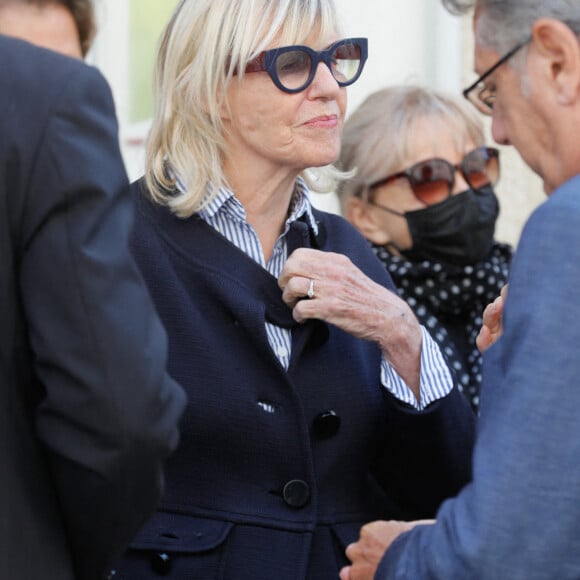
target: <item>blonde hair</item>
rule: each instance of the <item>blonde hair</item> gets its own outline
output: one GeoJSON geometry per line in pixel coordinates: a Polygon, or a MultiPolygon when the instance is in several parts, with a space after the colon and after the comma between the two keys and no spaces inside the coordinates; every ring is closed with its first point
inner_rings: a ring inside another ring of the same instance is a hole
{"type": "MultiPolygon", "coordinates": [[[[247,63],[274,42],[284,45],[303,43],[314,34],[325,35],[339,32],[334,0],[181,0],[165,28],[159,43],[154,75],[154,91],[155,101],[153,121],[146,145],[146,184],[156,202],[167,204],[179,217],[188,217],[209,202],[220,186],[227,186],[222,163],[227,151],[220,111],[228,106],[225,87],[232,81],[235,70],[244,71],[247,63]],[[176,188],[176,178],[183,187],[176,188]],[[210,185],[214,188],[208,193],[210,185]]],[[[318,191],[329,191],[335,184],[333,180],[339,173],[334,167],[304,170],[303,175],[310,187],[318,191]]]]}
{"type": "Polygon", "coordinates": [[[370,184],[391,174],[404,169],[404,165],[413,155],[412,149],[416,141],[417,122],[424,119],[439,119],[454,132],[458,150],[462,150],[467,142],[473,142],[477,147],[484,144],[483,123],[469,105],[458,98],[425,88],[409,85],[389,87],[370,94],[345,122],[339,166],[343,170],[356,170],[354,176],[341,182],[338,193],[342,209],[345,210],[348,199],[354,196],[367,197],[370,184]]]}

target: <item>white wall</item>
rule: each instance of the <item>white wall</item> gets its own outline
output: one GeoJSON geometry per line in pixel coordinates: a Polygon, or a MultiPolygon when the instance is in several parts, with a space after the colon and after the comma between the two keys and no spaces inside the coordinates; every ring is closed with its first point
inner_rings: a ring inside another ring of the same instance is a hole
{"type": "Polygon", "coordinates": [[[369,57],[363,76],[349,90],[349,107],[352,111],[368,93],[389,84],[404,83],[425,84],[439,89],[457,92],[460,88],[461,72],[461,21],[449,15],[436,0],[336,0],[347,36],[367,36],[369,40],[369,57]]]}

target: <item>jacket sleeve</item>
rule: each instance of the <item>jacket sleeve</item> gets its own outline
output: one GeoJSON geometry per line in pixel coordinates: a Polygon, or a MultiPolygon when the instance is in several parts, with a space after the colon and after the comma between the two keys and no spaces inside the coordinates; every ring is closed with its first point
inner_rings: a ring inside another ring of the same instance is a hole
{"type": "Polygon", "coordinates": [[[380,451],[373,468],[373,473],[382,486],[396,502],[400,510],[397,519],[421,519],[434,517],[439,507],[444,500],[457,494],[471,479],[471,461],[475,437],[475,417],[465,397],[454,387],[450,393],[434,402],[422,411],[418,411],[387,394],[387,413],[380,451]]]}
{"type": "Polygon", "coordinates": [[[580,311],[577,306],[580,281],[580,235],[577,230],[580,217],[580,178],[576,178],[574,188],[554,192],[549,200],[535,212],[522,234],[510,276],[510,287],[504,310],[504,335],[485,354],[479,429],[474,455],[473,480],[456,498],[444,503],[433,526],[419,528],[403,535],[395,541],[383,559],[376,578],[468,580],[484,580],[502,578],[559,579],[580,577],[580,552],[577,545],[580,532],[580,505],[577,498],[580,485],[580,423],[578,419],[580,362],[577,351],[580,340],[580,311]]]}
{"type": "Polygon", "coordinates": [[[96,70],[82,65],[65,84],[46,123],[29,178],[26,209],[23,215],[20,288],[42,394],[35,417],[35,429],[46,451],[79,579],[101,579],[146,518],[154,511],[162,489],[162,463],[178,442],[177,424],[185,403],[183,391],[165,372],[167,340],[128,248],[133,208],[127,193],[127,180],[119,149],[113,103],[108,85],[96,70]]]}
{"type": "MultiPolygon", "coordinates": [[[[463,394],[454,386],[449,392],[420,411],[402,402],[384,388],[386,411],[383,430],[372,470],[374,477],[394,501],[390,509],[391,517],[402,519],[421,519],[433,517],[442,502],[460,491],[471,479],[471,462],[475,436],[476,418],[463,394]]],[[[369,245],[355,229],[342,218],[329,216],[332,223],[327,229],[337,249],[350,256],[360,269],[376,282],[396,293],[393,281],[382,263],[376,258],[369,245]]]]}

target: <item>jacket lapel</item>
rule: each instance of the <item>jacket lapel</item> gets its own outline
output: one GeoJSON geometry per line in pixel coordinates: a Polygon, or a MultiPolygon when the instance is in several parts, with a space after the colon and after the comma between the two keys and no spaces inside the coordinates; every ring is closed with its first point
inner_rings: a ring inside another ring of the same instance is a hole
{"type": "MultiPolygon", "coordinates": [[[[204,279],[208,280],[223,303],[248,331],[261,347],[265,346],[270,356],[274,356],[268,343],[265,328],[266,321],[292,331],[292,352],[290,366],[297,360],[312,337],[324,342],[328,336],[328,326],[320,320],[311,320],[299,325],[292,316],[292,310],[282,301],[282,292],[275,277],[196,215],[184,220],[177,218],[163,207],[140,201],[140,209],[157,214],[154,221],[161,226],[161,236],[195,269],[204,269],[204,279]]],[[[318,247],[324,240],[324,227],[319,223],[318,237],[302,219],[292,223],[288,235],[288,256],[299,247],[318,247]]]]}

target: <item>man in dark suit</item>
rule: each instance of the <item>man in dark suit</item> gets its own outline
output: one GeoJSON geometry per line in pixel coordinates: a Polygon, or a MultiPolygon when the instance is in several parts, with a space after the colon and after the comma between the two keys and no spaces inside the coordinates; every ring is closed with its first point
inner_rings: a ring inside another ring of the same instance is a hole
{"type": "Polygon", "coordinates": [[[183,391],[165,374],[166,338],[126,245],[132,222],[132,206],[124,191],[128,183],[118,147],[117,128],[110,90],[99,72],[82,62],[0,35],[0,310],[0,578],[8,580],[102,580],[135,532],[155,508],[162,489],[162,463],[178,442],[177,424],[185,403],[183,391]]]}

